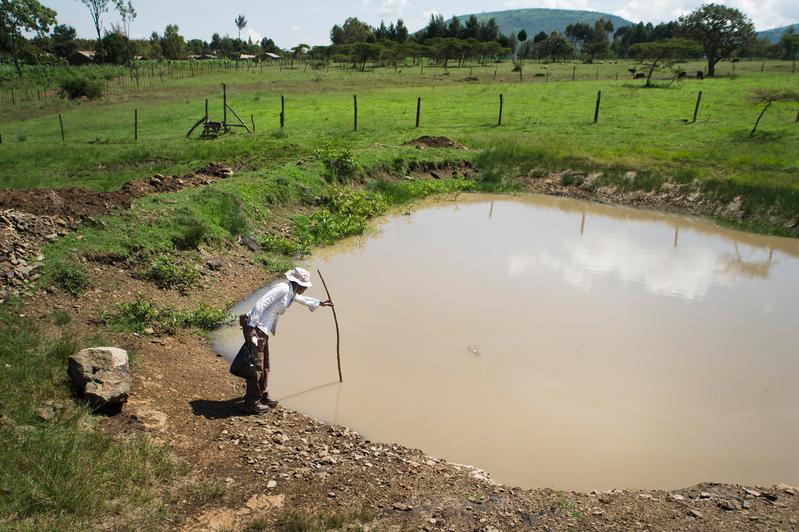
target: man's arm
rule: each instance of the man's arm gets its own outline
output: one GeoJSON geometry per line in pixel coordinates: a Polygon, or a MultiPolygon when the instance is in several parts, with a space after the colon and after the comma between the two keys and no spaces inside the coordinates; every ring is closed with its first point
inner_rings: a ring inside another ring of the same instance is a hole
{"type": "Polygon", "coordinates": [[[300,295],[296,295],[294,298],[295,301],[309,308],[309,310],[313,312],[319,307],[323,305],[321,301],[317,299],[311,297],[300,295]]]}

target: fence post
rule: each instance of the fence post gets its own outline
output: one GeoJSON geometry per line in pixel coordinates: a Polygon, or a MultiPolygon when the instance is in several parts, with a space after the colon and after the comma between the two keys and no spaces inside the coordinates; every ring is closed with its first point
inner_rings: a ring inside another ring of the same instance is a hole
{"type": "Polygon", "coordinates": [[[12,105],[16,106],[15,92],[13,88],[12,87],[11,92],[12,105]]]}
{"type": "MultiPolygon", "coordinates": [[[[415,127],[419,129],[420,123],[420,119],[421,101],[421,97],[418,97],[417,99],[416,120],[415,127]]],[[[798,118],[799,120],[799,116],[798,114],[798,118]]]]}
{"type": "Polygon", "coordinates": [[[358,127],[358,112],[357,99],[357,95],[353,95],[354,113],[354,131],[356,131],[357,133],[358,127]]]}
{"type": "Polygon", "coordinates": [[[595,109],[594,120],[593,122],[595,125],[598,121],[599,113],[600,109],[601,95],[601,90],[597,91],[597,96],[595,109]]]}
{"type": "Polygon", "coordinates": [[[575,81],[576,67],[576,65],[574,65],[573,68],[573,72],[571,81],[575,81]]]}
{"type": "Polygon", "coordinates": [[[702,97],[702,91],[699,91],[697,98],[693,115],[692,123],[696,123],[697,117],[699,110],[702,97]]]}
{"type": "Polygon", "coordinates": [[[207,124],[209,115],[208,110],[208,100],[206,97],[205,101],[205,105],[204,114],[205,118],[204,120],[207,124]]]}
{"type": "Polygon", "coordinates": [[[251,114],[252,132],[255,133],[255,127],[254,116],[255,115],[251,114]]]}
{"type": "Polygon", "coordinates": [[[59,113],[58,116],[59,118],[60,130],[62,142],[65,142],[65,138],[63,122],[61,113],[59,113]]]}
{"type": "Polygon", "coordinates": [[[134,108],[134,140],[138,140],[138,110],[134,108]]]}
{"type": "Polygon", "coordinates": [[[497,127],[501,126],[502,122],[503,106],[504,101],[503,96],[500,92],[499,99],[500,104],[499,107],[499,111],[498,122],[497,127]]]}
{"type": "Polygon", "coordinates": [[[224,132],[228,132],[227,119],[227,113],[228,105],[227,107],[226,88],[226,84],[222,84],[223,92],[223,124],[224,132]]]}
{"type": "Polygon", "coordinates": [[[283,95],[281,95],[281,103],[280,122],[280,126],[281,130],[284,129],[285,119],[285,100],[283,95]]]}

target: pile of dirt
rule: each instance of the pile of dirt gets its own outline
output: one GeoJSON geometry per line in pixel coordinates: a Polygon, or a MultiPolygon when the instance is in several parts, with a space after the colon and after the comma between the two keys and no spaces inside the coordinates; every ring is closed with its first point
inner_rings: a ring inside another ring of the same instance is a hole
{"type": "Polygon", "coordinates": [[[219,164],[211,164],[195,172],[182,176],[166,176],[155,174],[149,178],[130,181],[117,191],[109,192],[95,192],[79,187],[55,189],[0,190],[0,208],[16,210],[38,215],[62,217],[84,218],[99,215],[115,209],[129,209],[133,200],[154,193],[174,192],[182,189],[210,184],[219,179],[231,176],[234,172],[229,167],[219,164]]]}
{"type": "Polygon", "coordinates": [[[41,244],[65,235],[80,223],[73,218],[32,214],[10,209],[0,211],[0,300],[5,300],[9,291],[16,292],[30,281],[36,280],[39,276],[38,270],[43,259],[40,249],[41,244]]]}
{"type": "Polygon", "coordinates": [[[443,148],[466,149],[466,147],[445,136],[423,136],[407,142],[403,145],[413,146],[418,149],[435,148],[443,148]]]}

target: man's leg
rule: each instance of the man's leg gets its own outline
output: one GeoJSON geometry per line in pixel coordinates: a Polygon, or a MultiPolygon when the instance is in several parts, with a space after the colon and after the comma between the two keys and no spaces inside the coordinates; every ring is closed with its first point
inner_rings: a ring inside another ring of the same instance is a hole
{"type": "Polygon", "coordinates": [[[245,337],[251,350],[252,355],[255,362],[255,375],[246,379],[245,406],[248,410],[255,411],[263,411],[262,407],[260,403],[263,395],[261,383],[264,379],[264,357],[263,350],[265,345],[261,340],[258,334],[260,331],[256,328],[249,328],[249,330],[245,330],[245,337]],[[252,343],[252,337],[258,338],[258,346],[252,343]]]}
{"type": "Polygon", "coordinates": [[[261,402],[269,406],[275,406],[279,403],[270,398],[267,390],[268,384],[268,377],[270,370],[270,357],[268,339],[268,335],[263,334],[264,352],[264,369],[262,381],[260,382],[261,386],[260,391],[261,389],[262,397],[261,402]]]}

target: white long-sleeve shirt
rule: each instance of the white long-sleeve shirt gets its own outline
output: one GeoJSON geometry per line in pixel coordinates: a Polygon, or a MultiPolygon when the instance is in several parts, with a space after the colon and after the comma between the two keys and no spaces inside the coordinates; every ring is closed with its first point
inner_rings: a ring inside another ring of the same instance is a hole
{"type": "Polygon", "coordinates": [[[263,295],[248,314],[250,327],[257,327],[266,334],[274,336],[276,332],[276,327],[279,316],[283,314],[294,301],[307,306],[311,311],[315,311],[320,305],[320,301],[314,298],[300,295],[295,293],[292,283],[287,280],[276,284],[263,295]]]}

